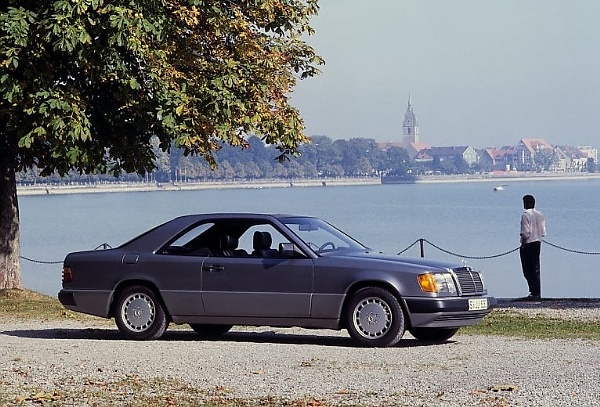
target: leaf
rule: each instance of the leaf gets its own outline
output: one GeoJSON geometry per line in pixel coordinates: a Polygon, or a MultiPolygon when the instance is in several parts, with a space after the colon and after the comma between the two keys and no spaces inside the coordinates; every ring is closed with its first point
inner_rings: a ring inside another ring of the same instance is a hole
{"type": "Polygon", "coordinates": [[[136,78],[131,77],[129,81],[129,85],[131,88],[132,89],[136,90],[140,88],[139,84],[136,79],[136,78]]]}
{"type": "Polygon", "coordinates": [[[43,136],[47,134],[46,128],[39,126],[35,128],[34,131],[38,136],[43,136]]]}
{"type": "Polygon", "coordinates": [[[34,138],[30,135],[26,135],[20,139],[18,143],[18,147],[23,148],[23,147],[29,149],[31,146],[33,139],[34,138]]]}
{"type": "Polygon", "coordinates": [[[506,391],[515,391],[519,390],[519,386],[514,385],[502,384],[504,385],[500,385],[492,386],[488,389],[495,392],[506,391]]]}

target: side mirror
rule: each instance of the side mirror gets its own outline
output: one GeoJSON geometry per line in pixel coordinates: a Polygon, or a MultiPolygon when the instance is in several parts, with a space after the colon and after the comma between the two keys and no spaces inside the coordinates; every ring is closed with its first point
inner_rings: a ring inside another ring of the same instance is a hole
{"type": "Polygon", "coordinates": [[[293,243],[280,243],[279,246],[279,253],[281,257],[286,258],[302,258],[306,257],[302,251],[293,243]]]}

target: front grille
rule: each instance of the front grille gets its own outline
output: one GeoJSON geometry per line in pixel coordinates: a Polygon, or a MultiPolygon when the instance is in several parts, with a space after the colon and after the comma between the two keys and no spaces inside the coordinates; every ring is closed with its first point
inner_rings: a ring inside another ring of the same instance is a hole
{"type": "Polygon", "coordinates": [[[465,296],[472,295],[479,295],[484,293],[484,285],[479,272],[475,271],[468,267],[463,267],[452,270],[454,273],[458,282],[460,294],[465,296]]]}

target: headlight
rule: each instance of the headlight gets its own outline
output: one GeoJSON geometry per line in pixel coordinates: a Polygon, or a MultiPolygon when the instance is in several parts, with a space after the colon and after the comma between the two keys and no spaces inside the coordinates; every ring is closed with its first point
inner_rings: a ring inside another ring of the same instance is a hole
{"type": "Polygon", "coordinates": [[[451,273],[426,273],[418,275],[418,281],[421,288],[424,292],[437,293],[441,293],[456,294],[457,292],[456,286],[452,277],[451,273]]]}

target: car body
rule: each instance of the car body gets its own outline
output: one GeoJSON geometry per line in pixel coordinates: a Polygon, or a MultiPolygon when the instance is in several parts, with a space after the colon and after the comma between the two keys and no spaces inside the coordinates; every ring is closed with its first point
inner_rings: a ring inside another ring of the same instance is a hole
{"type": "Polygon", "coordinates": [[[170,322],[189,325],[199,334],[207,336],[225,333],[234,325],[347,329],[351,337],[363,346],[390,346],[396,344],[407,330],[418,339],[428,341],[443,341],[453,336],[460,327],[475,324],[491,311],[496,299],[488,295],[480,273],[466,266],[378,253],[368,248],[321,219],[306,216],[236,213],[183,215],[156,227],[116,248],[69,253],[64,260],[62,289],[57,297],[67,309],[107,318],[113,318],[124,337],[131,339],[155,339],[162,335],[170,322]]]}

